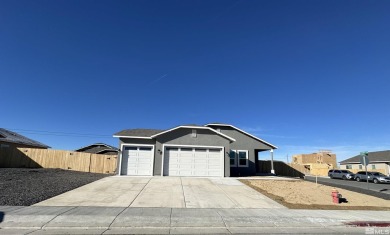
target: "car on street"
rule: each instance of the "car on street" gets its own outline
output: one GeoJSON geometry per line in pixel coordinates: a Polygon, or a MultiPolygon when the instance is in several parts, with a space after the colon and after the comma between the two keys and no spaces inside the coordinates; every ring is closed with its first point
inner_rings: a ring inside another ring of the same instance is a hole
{"type": "Polygon", "coordinates": [[[345,170],[331,170],[328,172],[328,176],[332,179],[339,179],[348,180],[352,180],[354,179],[354,175],[351,171],[345,170]]]}
{"type": "Polygon", "coordinates": [[[368,174],[368,181],[371,181],[376,184],[379,183],[390,183],[390,177],[387,176],[379,172],[367,172],[367,175],[365,171],[360,171],[356,173],[354,179],[359,182],[362,181],[367,181],[367,176],[368,174]]]}

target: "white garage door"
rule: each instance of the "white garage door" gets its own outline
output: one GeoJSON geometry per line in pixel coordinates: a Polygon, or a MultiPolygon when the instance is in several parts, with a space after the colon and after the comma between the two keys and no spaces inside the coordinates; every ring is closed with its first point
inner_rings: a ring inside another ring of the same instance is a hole
{"type": "Polygon", "coordinates": [[[164,167],[163,169],[164,175],[168,176],[223,176],[223,148],[203,148],[199,147],[195,148],[191,147],[166,147],[164,153],[164,167]]]}
{"type": "Polygon", "coordinates": [[[152,146],[126,146],[123,148],[122,167],[122,175],[140,175],[151,176],[153,172],[153,162],[154,152],[152,146]]]}

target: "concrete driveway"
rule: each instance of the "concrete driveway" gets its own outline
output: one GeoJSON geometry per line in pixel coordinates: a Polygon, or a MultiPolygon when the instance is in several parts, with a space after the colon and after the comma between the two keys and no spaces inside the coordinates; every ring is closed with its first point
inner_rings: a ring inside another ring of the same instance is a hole
{"type": "Polygon", "coordinates": [[[115,176],[102,179],[68,192],[33,205],[36,206],[94,206],[117,207],[153,207],[176,208],[285,208],[283,206],[236,180],[231,178],[201,178],[179,177],[122,177],[115,176]]]}

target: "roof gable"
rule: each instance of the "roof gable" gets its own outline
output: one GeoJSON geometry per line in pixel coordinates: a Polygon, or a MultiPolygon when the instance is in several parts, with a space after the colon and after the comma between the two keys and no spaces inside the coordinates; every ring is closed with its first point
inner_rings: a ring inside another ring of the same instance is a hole
{"type": "Polygon", "coordinates": [[[104,150],[108,150],[117,151],[119,150],[117,148],[107,144],[103,143],[96,143],[74,150],[77,152],[83,152],[94,153],[98,153],[104,150]]]}
{"type": "Polygon", "coordinates": [[[228,124],[215,123],[211,123],[204,126],[220,126],[231,127],[231,128],[236,130],[241,133],[246,135],[269,146],[274,149],[277,149],[277,146],[271,144],[253,135],[238,128],[232,125],[228,124]]]}
{"type": "Polygon", "coordinates": [[[165,131],[159,133],[152,136],[150,137],[154,138],[156,137],[164,134],[181,128],[192,129],[201,129],[208,130],[227,139],[229,139],[231,141],[236,141],[235,139],[231,137],[217,131],[212,128],[204,126],[198,126],[192,125],[190,126],[178,126],[165,131]]]}

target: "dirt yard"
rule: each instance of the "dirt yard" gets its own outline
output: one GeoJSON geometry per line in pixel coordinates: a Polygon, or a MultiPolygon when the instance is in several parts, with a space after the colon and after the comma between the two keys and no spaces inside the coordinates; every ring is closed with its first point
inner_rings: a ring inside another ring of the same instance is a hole
{"type": "Polygon", "coordinates": [[[71,190],[105,177],[111,176],[107,174],[103,174],[80,172],[57,169],[45,169],[41,168],[37,169],[15,168],[0,168],[0,206],[28,206],[58,195],[71,190]]]}
{"type": "Polygon", "coordinates": [[[301,180],[292,181],[278,180],[265,180],[240,180],[245,184],[251,187],[287,207],[293,209],[354,209],[365,210],[363,209],[372,210],[390,210],[390,201],[383,199],[338,188],[336,188],[339,192],[347,201],[346,203],[337,204],[333,204],[331,194],[331,192],[334,187],[327,186],[301,180]]]}

